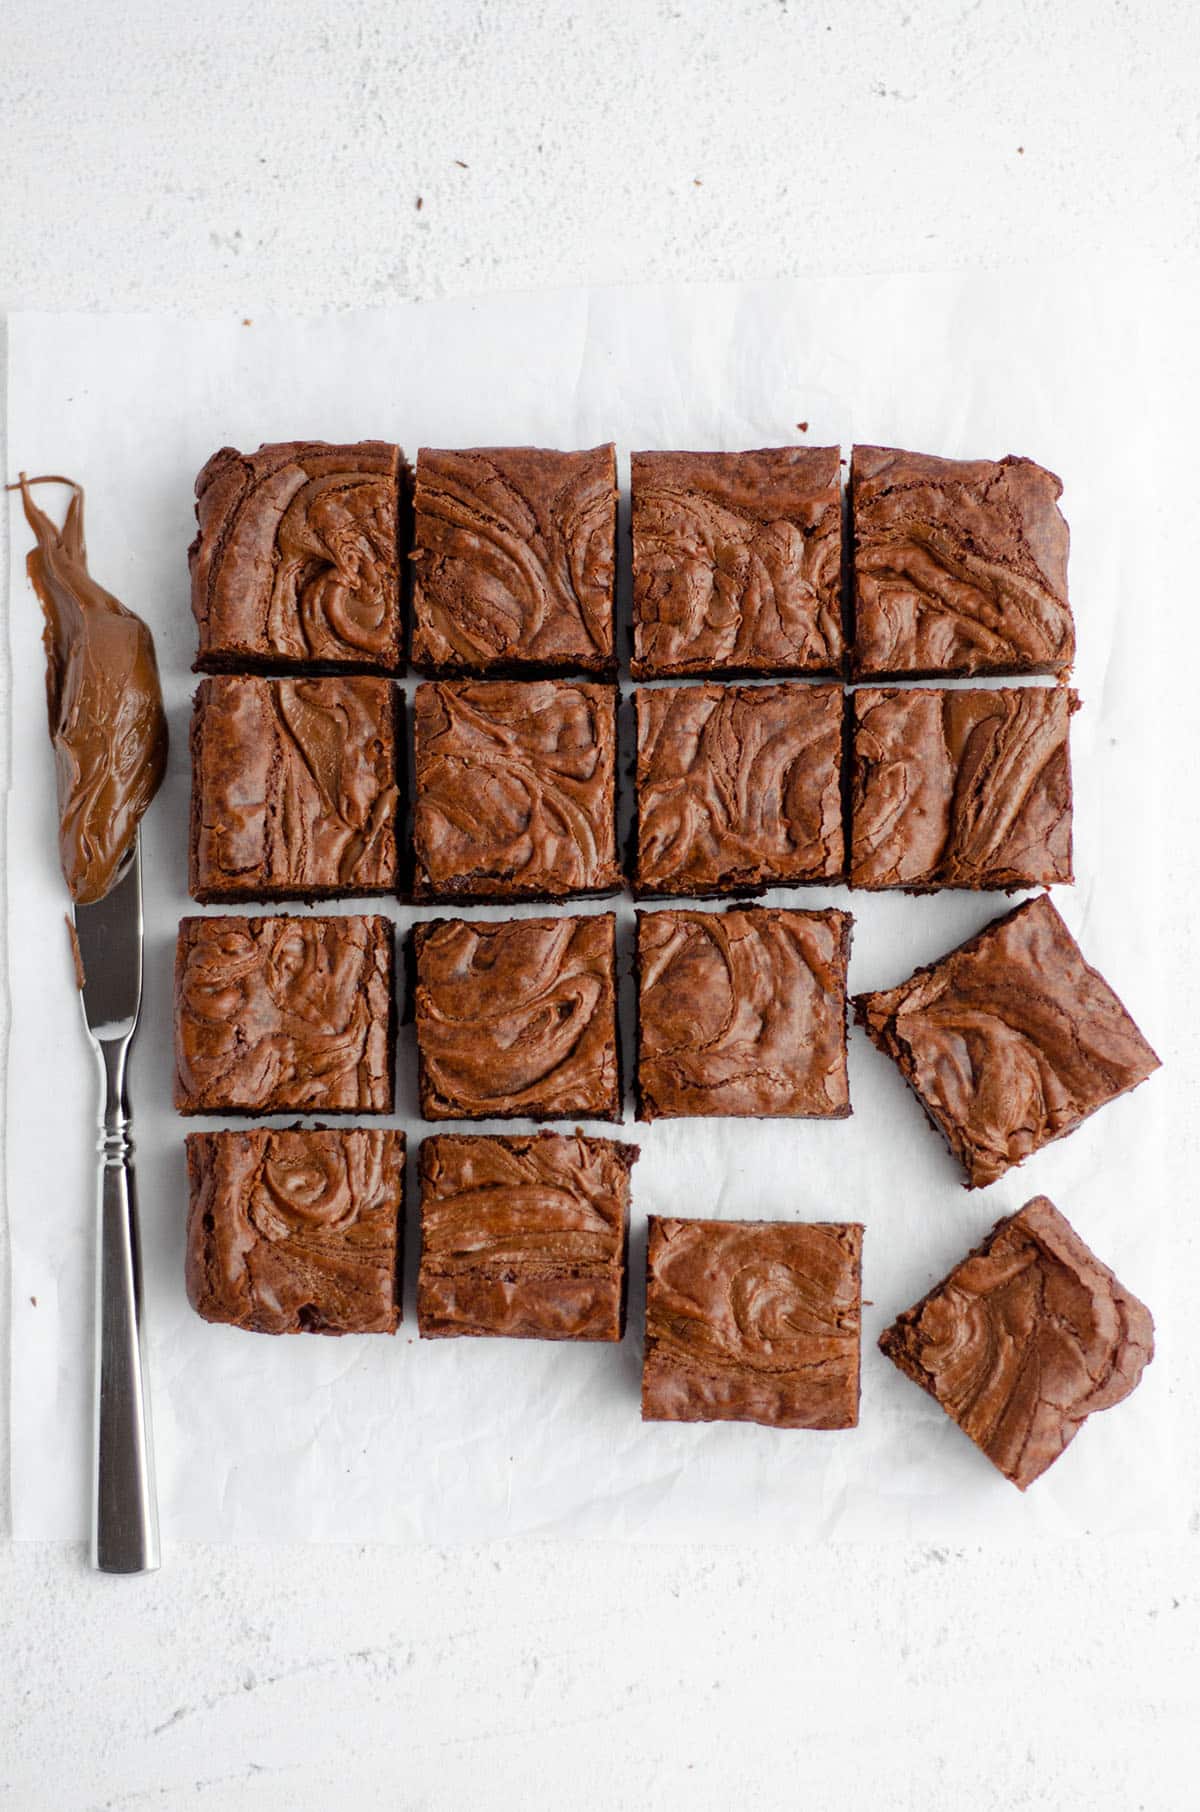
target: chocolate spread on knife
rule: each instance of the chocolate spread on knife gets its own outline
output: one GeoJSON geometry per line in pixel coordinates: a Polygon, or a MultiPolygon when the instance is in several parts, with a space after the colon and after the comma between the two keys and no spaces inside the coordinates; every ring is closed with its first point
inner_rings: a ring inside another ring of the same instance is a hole
{"type": "Polygon", "coordinates": [[[27,558],[27,574],[43,608],[49,729],[56,760],[61,866],[72,898],[79,904],[97,901],[111,889],[146,809],[162,782],[169,741],[153,641],[148,626],[94,581],[88,570],[83,525],[83,488],[70,479],[47,476],[28,479],[22,474],[19,485],[25,514],[38,542],[27,558]],[[66,484],[73,492],[61,531],[33,501],[30,486],[43,483],[66,484]]]}

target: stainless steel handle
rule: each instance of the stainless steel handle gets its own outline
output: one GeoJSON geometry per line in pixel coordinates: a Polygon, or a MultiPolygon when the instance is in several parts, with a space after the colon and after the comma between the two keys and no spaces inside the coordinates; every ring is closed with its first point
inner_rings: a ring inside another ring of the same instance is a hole
{"type": "Polygon", "coordinates": [[[158,1527],[149,1408],[141,1339],[142,1288],[136,1190],[124,1086],[126,1038],[100,1042],[105,1101],[101,1144],[97,1258],[94,1481],[91,1564],[102,1572],[131,1573],[155,1570],[160,1562],[158,1527]]]}

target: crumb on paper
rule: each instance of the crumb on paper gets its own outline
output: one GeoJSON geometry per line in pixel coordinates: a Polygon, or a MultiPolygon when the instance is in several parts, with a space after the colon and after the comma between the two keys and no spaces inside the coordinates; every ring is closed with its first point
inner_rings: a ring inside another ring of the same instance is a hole
{"type": "Polygon", "coordinates": [[[807,420],[803,421],[799,421],[796,425],[798,430],[803,433],[808,433],[809,424],[807,420]]]}
{"type": "Polygon", "coordinates": [[[693,186],[699,187],[703,185],[702,179],[697,178],[693,180],[693,186]]]}
{"type": "Polygon", "coordinates": [[[1024,155],[1025,147],[1022,145],[1017,147],[1017,153],[1020,155],[1024,155]]]}
{"type": "Polygon", "coordinates": [[[423,196],[417,195],[415,202],[415,207],[417,211],[421,211],[423,207],[423,196]]]}
{"type": "Polygon", "coordinates": [[[31,1305],[36,1309],[38,1305],[37,1297],[31,1294],[29,1300],[31,1305]]]}
{"type": "Polygon", "coordinates": [[[253,325],[252,318],[243,318],[241,323],[245,328],[253,325]]]}
{"type": "Polygon", "coordinates": [[[81,993],[85,987],[86,975],[80,947],[74,922],[69,914],[64,914],[64,921],[67,927],[71,948],[77,988],[81,993]]]}
{"type": "Polygon", "coordinates": [[[464,169],[470,168],[469,166],[465,161],[456,158],[454,161],[457,167],[464,169]]]}

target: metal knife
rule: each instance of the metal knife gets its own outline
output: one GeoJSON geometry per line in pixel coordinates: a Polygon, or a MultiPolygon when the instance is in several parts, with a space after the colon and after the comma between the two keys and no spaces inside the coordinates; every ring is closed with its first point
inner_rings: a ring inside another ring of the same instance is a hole
{"type": "Polygon", "coordinates": [[[74,906],[81,1005],[89,1038],[97,1054],[103,1104],[100,1120],[96,1275],[95,1414],[91,1553],[93,1566],[107,1573],[133,1573],[157,1569],[160,1559],[148,1393],[141,1331],[142,1293],[139,1232],[125,1061],[137,1024],[141,1002],[143,925],[139,834],[110,892],[98,902],[74,906]]]}

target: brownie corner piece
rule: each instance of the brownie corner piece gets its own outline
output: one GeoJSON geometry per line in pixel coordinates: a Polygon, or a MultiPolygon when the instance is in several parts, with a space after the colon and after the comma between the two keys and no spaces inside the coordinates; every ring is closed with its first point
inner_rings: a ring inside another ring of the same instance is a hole
{"type": "Polygon", "coordinates": [[[843,660],[839,448],[792,447],[733,452],[645,452],[632,454],[632,524],[634,607],[634,678],[741,674],[749,676],[840,672],[843,660]]]}
{"type": "Polygon", "coordinates": [[[202,678],[195,693],[190,738],[192,769],[189,886],[192,897],[203,903],[365,896],[393,891],[399,879],[397,820],[400,807],[398,756],[402,702],[398,688],[383,678],[355,676],[273,679],[258,676],[221,674],[202,678]]]}
{"type": "Polygon", "coordinates": [[[426,1120],[514,1118],[622,1120],[622,1096],[617,1035],[615,919],[610,912],[590,915],[493,921],[438,919],[414,926],[415,1010],[420,1110],[426,1120]]]}
{"type": "Polygon", "coordinates": [[[197,534],[189,552],[193,609],[198,631],[197,671],[331,671],[398,672],[403,666],[399,552],[401,492],[407,470],[400,447],[377,440],[342,446],[312,440],[265,445],[248,455],[226,446],[209,460],[196,479],[197,534]]]}
{"type": "Polygon", "coordinates": [[[1085,1118],[1142,1083],[1160,1062],[1114,991],[1087,962],[1048,895],[1043,894],[1012,909],[935,963],[921,967],[899,986],[854,997],[855,1017],[875,1045],[892,1059],[965,1171],[967,1188],[986,1187],[1047,1144],[1073,1131],[1085,1118]],[[947,1061],[948,1048],[962,1054],[947,1061]]]}
{"type": "Polygon", "coordinates": [[[191,1306],[204,1319],[259,1333],[393,1333],[401,1320],[400,1274],[405,1142],[403,1132],[374,1129],[256,1129],[187,1135],[189,1196],[186,1248],[186,1289],[191,1306]]]}
{"type": "Polygon", "coordinates": [[[615,446],[610,443],[587,450],[564,451],[525,446],[452,450],[423,447],[418,452],[414,506],[412,662],[430,676],[500,676],[586,672],[615,677],[614,604],[617,491],[615,446]]]}
{"type": "Polygon", "coordinates": [[[631,1170],[639,1148],[616,1140],[584,1136],[579,1130],[571,1134],[544,1132],[520,1136],[437,1134],[422,1141],[420,1164],[422,1242],[417,1295],[418,1328],[422,1338],[470,1336],[619,1342],[624,1332],[631,1170]]]}
{"type": "Polygon", "coordinates": [[[1072,790],[1069,745],[1069,722],[1080,701],[1076,693],[1061,685],[981,688],[859,688],[853,695],[851,794],[850,881],[855,888],[930,891],[943,888],[1011,890],[1072,882],[1072,790]]]}
{"type": "Polygon", "coordinates": [[[880,1336],[879,1348],[904,1374],[926,1391],[1001,1473],[1023,1492],[1061,1456],[1091,1413],[1112,1407],[1132,1394],[1155,1350],[1151,1312],[1118,1281],[1047,1198],[1039,1196],[997,1224],[983,1242],[880,1336]]]}
{"type": "Polygon", "coordinates": [[[953,460],[877,446],[853,447],[850,486],[854,539],[854,639],[851,666],[855,677],[865,679],[1017,674],[1067,675],[1075,659],[1075,630],[1067,590],[1068,529],[1058,505],[1062,481],[1030,459],[1011,455],[999,460],[953,460]]]}
{"type": "Polygon", "coordinates": [[[637,823],[635,889],[640,896],[701,897],[752,893],[773,886],[842,879],[845,867],[841,776],[844,703],[840,686],[794,682],[752,686],[705,683],[639,689],[635,694],[637,823]]]}
{"type": "Polygon", "coordinates": [[[749,1421],[776,1428],[845,1429],[858,1425],[861,1348],[861,1259],[863,1227],[856,1223],[724,1222],[650,1216],[648,1228],[646,1326],[642,1395],[642,1419],[677,1421],[749,1421]]]}
{"type": "Polygon", "coordinates": [[[845,1118],[850,1112],[847,1060],[846,979],[853,917],[841,910],[807,911],[750,906],[718,912],[670,908],[637,914],[638,1046],[637,1071],[638,1117],[642,1120],[688,1116],[845,1118]]]}
{"type": "Polygon", "coordinates": [[[543,902],[616,891],[622,883],[616,831],[617,692],[611,685],[557,679],[426,681],[416,689],[413,713],[415,800],[413,826],[415,899],[449,902],[534,900],[543,902]]]}

